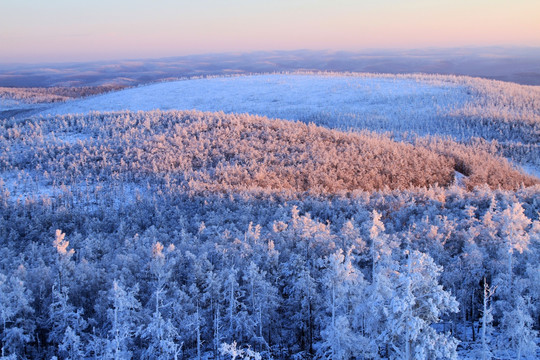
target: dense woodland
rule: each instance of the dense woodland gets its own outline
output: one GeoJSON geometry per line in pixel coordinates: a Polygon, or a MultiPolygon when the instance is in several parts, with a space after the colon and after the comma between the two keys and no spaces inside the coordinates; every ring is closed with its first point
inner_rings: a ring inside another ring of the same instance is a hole
{"type": "Polygon", "coordinates": [[[303,124],[242,115],[158,111],[134,113],[129,112],[2,121],[0,132],[0,342],[2,359],[234,359],[373,359],[536,358],[540,316],[540,186],[537,179],[523,174],[498,155],[494,145],[480,140],[463,145],[439,136],[403,142],[369,132],[347,133],[303,124]]]}
{"type": "Polygon", "coordinates": [[[100,94],[107,92],[119,90],[126,87],[124,86],[111,84],[111,85],[90,86],[70,87],[0,87],[0,105],[3,100],[13,100],[25,104],[52,103],[61,102],[77,98],[100,94]]]}
{"type": "MultiPolygon", "coordinates": [[[[43,114],[57,114],[88,113],[92,111],[108,111],[170,109],[194,109],[206,111],[224,111],[228,113],[246,113],[282,119],[301,121],[341,130],[367,130],[382,133],[388,132],[398,139],[429,135],[446,136],[460,142],[470,142],[480,138],[488,142],[506,157],[519,164],[540,167],[540,87],[462,76],[411,74],[396,75],[360,73],[296,72],[245,76],[224,76],[160,82],[81,100],[50,104],[39,111],[43,114]]],[[[8,94],[4,93],[5,101],[9,102],[8,94]]],[[[6,117],[18,115],[11,111],[6,117]]]]}
{"type": "Polygon", "coordinates": [[[463,183],[469,189],[486,183],[493,188],[514,189],[539,183],[538,179],[524,174],[515,168],[505,159],[496,154],[496,148],[487,142],[479,141],[466,145],[441,137],[416,138],[413,144],[395,141],[388,136],[368,132],[348,133],[296,122],[273,120],[255,116],[172,111],[166,112],[146,112],[96,113],[86,116],[68,115],[44,119],[8,120],[3,123],[0,135],[0,171],[6,174],[5,181],[12,192],[36,194],[63,185],[74,191],[87,190],[97,184],[144,187],[148,182],[160,184],[164,191],[175,193],[205,193],[242,191],[285,194],[299,196],[306,192],[320,195],[385,189],[401,189],[436,185],[447,186],[455,181],[455,170],[464,176],[463,183]]]}

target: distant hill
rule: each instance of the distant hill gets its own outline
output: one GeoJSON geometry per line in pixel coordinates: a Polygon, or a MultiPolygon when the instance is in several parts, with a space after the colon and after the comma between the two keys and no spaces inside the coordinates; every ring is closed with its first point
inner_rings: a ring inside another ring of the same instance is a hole
{"type": "Polygon", "coordinates": [[[8,358],[108,358],[114,353],[124,358],[218,358],[218,345],[234,355],[249,350],[262,359],[349,358],[403,358],[402,348],[414,348],[412,358],[447,359],[490,357],[536,357],[538,340],[539,288],[540,179],[523,173],[514,163],[540,168],[540,88],[477,78],[452,76],[331,73],[296,73],[292,74],[219,77],[166,82],[98,94],[103,88],[0,88],[0,304],[2,347],[8,358]],[[489,338],[483,338],[473,331],[483,323],[489,338]]]}
{"type": "Polygon", "coordinates": [[[469,47],[465,48],[438,48],[399,50],[369,50],[354,52],[316,51],[308,50],[205,54],[156,59],[136,59],[117,61],[78,63],[33,64],[0,64],[0,86],[18,87],[51,86],[88,86],[113,85],[130,86],[169,79],[198,76],[300,71],[321,71],[390,73],[394,74],[413,73],[420,73],[475,76],[512,82],[529,85],[540,85],[540,48],[520,47],[469,47]]]}
{"type": "Polygon", "coordinates": [[[246,113],[290,120],[297,120],[343,130],[369,130],[381,133],[390,132],[399,139],[430,135],[447,136],[460,142],[488,141],[505,156],[518,163],[540,169],[540,87],[528,86],[476,78],[439,75],[396,75],[333,73],[294,73],[294,74],[218,77],[165,82],[136,87],[78,100],[59,103],[34,111],[42,115],[54,114],[86,113],[97,111],[183,110],[222,111],[229,113],[246,113]]]}

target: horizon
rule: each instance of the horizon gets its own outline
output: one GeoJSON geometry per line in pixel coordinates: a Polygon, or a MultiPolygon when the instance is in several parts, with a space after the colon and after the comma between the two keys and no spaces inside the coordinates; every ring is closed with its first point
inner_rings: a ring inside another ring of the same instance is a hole
{"type": "Polygon", "coordinates": [[[4,61],[0,60],[0,66],[9,67],[59,66],[94,64],[108,64],[120,62],[151,61],[172,60],[193,57],[199,57],[210,56],[214,57],[225,56],[236,56],[266,54],[277,54],[314,53],[337,54],[341,53],[350,54],[358,56],[407,56],[418,55],[419,51],[424,56],[450,55],[457,56],[461,54],[452,53],[452,51],[471,51],[465,55],[475,55],[485,57],[489,57],[486,51],[503,51],[495,55],[499,56],[508,55],[524,55],[523,52],[533,52],[535,55],[540,56],[540,46],[524,45],[500,44],[502,45],[484,45],[480,46],[474,45],[457,46],[395,47],[367,48],[355,50],[339,49],[315,49],[307,48],[254,50],[252,51],[223,51],[182,54],[163,56],[103,58],[97,59],[64,60],[52,61],[45,61],[33,60],[14,62],[16,61],[4,61]]]}
{"type": "Polygon", "coordinates": [[[0,63],[0,86],[14,87],[29,86],[89,86],[112,85],[131,86],[149,82],[171,79],[240,74],[279,73],[301,71],[320,71],[366,73],[414,73],[464,75],[514,82],[529,85],[540,85],[540,47],[493,47],[477,47],[405,49],[372,49],[359,52],[303,49],[282,51],[230,52],[155,58],[46,63],[0,63]]]}
{"type": "Polygon", "coordinates": [[[304,0],[263,2],[236,0],[226,3],[210,0],[195,3],[183,1],[165,1],[151,5],[141,0],[128,2],[124,0],[109,2],[100,0],[87,4],[73,3],[66,0],[54,0],[44,3],[34,0],[11,2],[3,0],[0,15],[0,47],[5,50],[0,54],[0,64],[13,64],[62,63],[154,59],[221,53],[249,53],[263,51],[292,51],[297,50],[362,52],[371,51],[477,47],[540,47],[540,24],[535,17],[540,11],[540,4],[529,0],[518,0],[509,6],[502,1],[440,1],[436,3],[423,0],[413,0],[404,4],[387,0],[376,3],[360,3],[342,0],[331,3],[304,0]]]}

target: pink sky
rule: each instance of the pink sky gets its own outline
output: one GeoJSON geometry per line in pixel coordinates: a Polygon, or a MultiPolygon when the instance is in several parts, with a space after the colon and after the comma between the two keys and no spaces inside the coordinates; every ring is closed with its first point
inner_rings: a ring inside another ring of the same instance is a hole
{"type": "Polygon", "coordinates": [[[368,48],[402,48],[503,45],[540,46],[540,0],[452,0],[365,0],[324,0],[199,0],[195,1],[163,0],[158,1],[128,0],[95,0],[86,2],[67,0],[0,0],[0,62],[78,61],[88,60],[159,57],[211,52],[300,49],[360,50],[368,48]]]}

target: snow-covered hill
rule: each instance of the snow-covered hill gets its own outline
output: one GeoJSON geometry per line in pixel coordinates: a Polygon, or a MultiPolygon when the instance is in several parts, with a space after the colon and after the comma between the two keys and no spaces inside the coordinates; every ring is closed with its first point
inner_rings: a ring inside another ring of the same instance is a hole
{"type": "Polygon", "coordinates": [[[319,75],[295,74],[293,75],[263,75],[198,79],[160,83],[134,88],[62,104],[42,112],[43,115],[50,114],[88,113],[92,111],[151,110],[182,110],[223,111],[227,113],[248,113],[283,119],[319,122],[324,121],[326,125],[333,127],[362,127],[368,122],[379,123],[379,127],[400,128],[404,122],[417,121],[421,123],[434,120],[439,114],[462,106],[470,97],[465,86],[452,83],[446,79],[436,81],[427,77],[409,78],[404,77],[363,75],[359,76],[335,75],[329,76],[319,75]],[[362,119],[355,119],[357,114],[362,114],[362,119]],[[324,120],[328,117],[332,117],[332,121],[324,120]]]}
{"type": "Polygon", "coordinates": [[[492,145],[512,160],[535,169],[540,168],[540,87],[520,85],[476,78],[435,75],[337,74],[281,74],[207,78],[158,83],[53,105],[38,114],[45,115],[84,114],[95,111],[109,111],[184,110],[221,111],[228,113],[246,113],[284,119],[310,122],[327,127],[345,130],[356,129],[366,129],[379,132],[393,132],[396,136],[425,135],[450,136],[456,140],[467,142],[479,138],[489,141],[497,141],[492,145]]]}
{"type": "Polygon", "coordinates": [[[325,358],[339,350],[342,358],[403,358],[403,348],[415,349],[410,358],[444,359],[501,358],[537,358],[540,281],[538,244],[540,180],[522,174],[494,151],[533,165],[540,160],[540,89],[478,79],[435,76],[331,75],[318,76],[297,74],[205,79],[156,84],[60,104],[28,104],[27,96],[21,96],[22,107],[0,108],[0,315],[0,343],[9,358],[106,358],[117,344],[115,328],[124,329],[123,342],[131,358],[217,358],[217,344],[234,352],[247,347],[262,352],[262,359],[325,358]],[[175,108],[245,112],[316,123],[330,127],[392,131],[404,141],[369,131],[350,132],[259,116],[190,111],[162,111],[175,108]],[[32,117],[44,105],[55,117],[32,117]],[[108,110],[154,110],[134,112],[108,110]]]}

